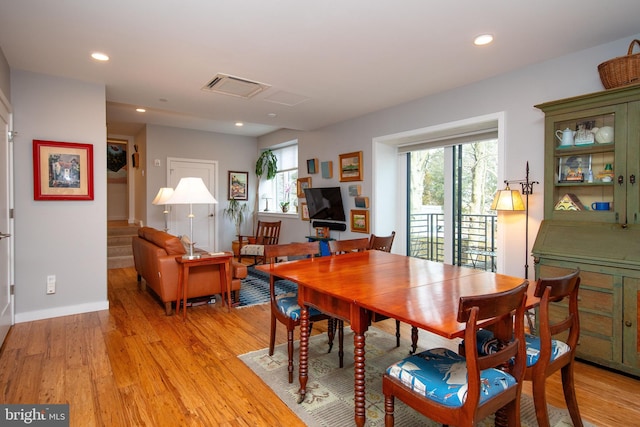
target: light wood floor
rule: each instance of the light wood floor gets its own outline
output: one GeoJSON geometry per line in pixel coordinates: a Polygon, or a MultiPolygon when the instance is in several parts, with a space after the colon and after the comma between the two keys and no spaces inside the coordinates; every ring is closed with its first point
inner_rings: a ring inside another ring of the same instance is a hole
{"type": "MultiPolygon", "coordinates": [[[[162,306],[147,292],[137,290],[134,268],[109,270],[109,310],[18,324],[12,328],[0,353],[0,371],[1,403],[70,403],[71,426],[299,426],[302,422],[235,356],[268,346],[269,305],[232,310],[230,314],[219,304],[190,308],[186,323],[176,316],[166,317],[162,306]]],[[[578,362],[576,376],[578,397],[583,417],[599,426],[636,426],[640,418],[637,397],[640,393],[640,381],[578,362]]],[[[564,407],[558,376],[553,376],[548,390],[549,404],[564,407]]],[[[438,345],[425,333],[420,336],[420,346],[438,345]]],[[[394,329],[393,320],[376,324],[390,333],[394,329]]],[[[278,344],[287,341],[281,325],[278,330],[278,344]]],[[[313,328],[315,333],[326,327],[325,321],[313,328]]],[[[407,327],[402,332],[408,338],[409,332],[407,327]]]]}

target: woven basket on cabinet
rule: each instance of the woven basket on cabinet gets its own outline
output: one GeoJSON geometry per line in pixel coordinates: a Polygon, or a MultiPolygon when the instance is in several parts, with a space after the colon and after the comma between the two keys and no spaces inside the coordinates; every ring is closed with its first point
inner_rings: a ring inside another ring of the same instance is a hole
{"type": "Polygon", "coordinates": [[[618,57],[601,63],[598,67],[601,81],[606,89],[610,89],[637,83],[640,83],[640,53],[632,54],[635,43],[640,47],[640,40],[634,39],[629,46],[627,56],[618,57]]]}

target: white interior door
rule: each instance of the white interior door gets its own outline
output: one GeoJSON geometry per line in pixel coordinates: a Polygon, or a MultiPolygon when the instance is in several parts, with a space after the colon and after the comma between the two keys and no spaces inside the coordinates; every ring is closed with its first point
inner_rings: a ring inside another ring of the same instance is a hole
{"type": "MultiPolygon", "coordinates": [[[[167,162],[168,172],[168,185],[175,189],[182,177],[200,177],[216,200],[220,200],[217,194],[217,162],[192,159],[185,159],[169,158],[167,162]]],[[[217,245],[215,229],[217,221],[215,213],[216,209],[215,205],[193,205],[193,241],[197,247],[211,252],[216,252],[217,245]]],[[[185,235],[190,236],[189,211],[189,205],[172,205],[170,214],[169,233],[176,235],[185,235]]]]}
{"type": "Polygon", "coordinates": [[[12,227],[13,223],[10,214],[10,209],[12,205],[12,152],[9,140],[10,121],[9,106],[4,101],[4,97],[0,95],[0,128],[2,133],[0,137],[0,346],[4,340],[13,322],[13,299],[10,291],[12,280],[13,263],[12,250],[13,246],[12,227]]]}

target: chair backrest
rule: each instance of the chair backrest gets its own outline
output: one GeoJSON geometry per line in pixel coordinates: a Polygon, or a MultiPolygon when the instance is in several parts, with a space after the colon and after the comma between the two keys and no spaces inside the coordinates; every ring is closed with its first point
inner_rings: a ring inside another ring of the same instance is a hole
{"type": "Polygon", "coordinates": [[[538,279],[534,295],[541,298],[539,308],[539,332],[541,345],[539,361],[545,361],[549,360],[551,348],[551,339],[555,335],[568,331],[568,336],[563,341],[570,347],[572,352],[575,352],[580,331],[579,324],[578,301],[578,296],[580,281],[580,270],[579,269],[567,275],[560,277],[538,279]],[[563,300],[564,298],[568,298],[567,316],[557,322],[550,318],[550,303],[563,300]]]}
{"type": "Polygon", "coordinates": [[[262,221],[258,221],[257,225],[256,234],[256,244],[265,245],[276,245],[278,244],[281,225],[281,221],[269,222],[262,221]]]}
{"type": "Polygon", "coordinates": [[[265,259],[272,264],[276,262],[278,257],[314,257],[320,253],[320,241],[313,241],[315,242],[294,243],[275,245],[265,245],[264,250],[265,259]]]}
{"type": "Polygon", "coordinates": [[[395,231],[392,231],[391,235],[387,236],[377,236],[373,233],[370,237],[369,244],[369,249],[373,249],[388,252],[390,252],[395,235],[395,231]]]}
{"type": "Polygon", "coordinates": [[[344,254],[350,252],[359,252],[363,251],[368,250],[369,246],[369,238],[363,238],[358,239],[338,240],[333,240],[329,241],[329,250],[332,255],[339,254],[344,254]]]}
{"type": "Polygon", "coordinates": [[[458,315],[458,322],[466,322],[465,339],[465,356],[467,364],[468,384],[468,393],[464,407],[476,408],[479,402],[482,386],[480,378],[480,371],[490,368],[508,369],[520,388],[526,366],[526,345],[524,337],[524,318],[527,289],[529,284],[527,280],[520,285],[508,291],[485,295],[469,296],[460,298],[458,315]],[[476,334],[479,328],[478,324],[489,319],[494,319],[492,325],[495,335],[498,340],[498,350],[494,353],[484,356],[478,354],[476,334]]]}

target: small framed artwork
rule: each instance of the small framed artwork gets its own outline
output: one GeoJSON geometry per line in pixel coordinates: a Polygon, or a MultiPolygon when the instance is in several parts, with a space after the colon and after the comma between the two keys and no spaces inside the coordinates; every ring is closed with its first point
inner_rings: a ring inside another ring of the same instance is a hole
{"type": "Polygon", "coordinates": [[[307,172],[310,174],[316,174],[318,171],[318,159],[316,158],[312,159],[307,160],[307,172]]]}
{"type": "Polygon", "coordinates": [[[560,157],[558,161],[558,182],[584,182],[586,174],[592,169],[591,160],[591,155],[576,155],[574,156],[568,156],[560,157]]]}
{"type": "Polygon", "coordinates": [[[351,222],[351,232],[369,233],[369,211],[365,210],[350,210],[351,222]]]}
{"type": "Polygon", "coordinates": [[[324,161],[326,162],[321,162],[321,172],[322,178],[327,179],[329,179],[333,177],[333,162],[331,161],[324,161]]]}
{"type": "Polygon", "coordinates": [[[307,203],[303,202],[301,204],[300,202],[300,207],[301,219],[304,221],[310,221],[309,213],[307,203]]]}
{"type": "Polygon", "coordinates": [[[349,196],[353,197],[360,196],[361,192],[361,186],[357,184],[353,184],[348,186],[348,190],[349,196]]]}
{"type": "Polygon", "coordinates": [[[229,171],[228,175],[228,183],[229,187],[228,192],[228,199],[231,200],[233,199],[238,200],[248,200],[248,172],[229,171]]]}
{"type": "Polygon", "coordinates": [[[34,200],[94,200],[93,165],[93,145],[87,144],[38,140],[33,140],[34,193],[34,200]]]}
{"type": "Polygon", "coordinates": [[[298,178],[297,181],[297,197],[301,198],[305,198],[305,195],[303,190],[306,188],[311,188],[311,177],[306,177],[304,178],[298,178]]]}
{"type": "Polygon", "coordinates": [[[354,202],[355,200],[355,207],[363,209],[364,208],[369,208],[369,197],[359,196],[354,198],[354,202]]]}
{"type": "Polygon", "coordinates": [[[363,179],[362,150],[357,152],[354,152],[340,155],[339,158],[340,182],[358,181],[362,181],[363,179]]]}
{"type": "Polygon", "coordinates": [[[330,231],[329,227],[317,227],[315,228],[316,232],[316,237],[319,238],[330,238],[330,231]]]}

